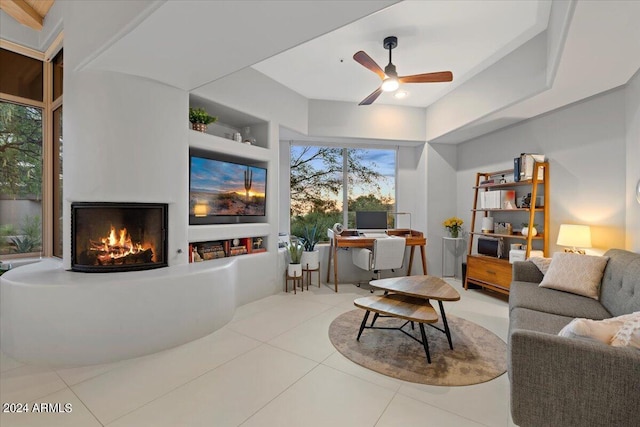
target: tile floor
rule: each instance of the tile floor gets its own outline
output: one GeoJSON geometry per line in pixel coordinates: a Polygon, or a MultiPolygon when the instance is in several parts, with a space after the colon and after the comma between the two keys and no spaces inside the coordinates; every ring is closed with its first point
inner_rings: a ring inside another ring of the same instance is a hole
{"type": "MultiPolygon", "coordinates": [[[[182,346],[140,358],[105,365],[56,370],[21,364],[0,352],[0,401],[5,402],[72,403],[72,413],[0,414],[1,427],[28,426],[65,427],[262,426],[456,426],[513,426],[509,413],[509,392],[506,374],[486,383],[462,387],[439,387],[409,383],[381,375],[356,365],[337,352],[329,341],[327,331],[332,320],[343,312],[354,309],[352,302],[358,295],[369,295],[369,291],[350,285],[341,285],[337,294],[328,287],[310,287],[310,292],[280,293],[238,308],[232,322],[208,336],[182,346]]],[[[448,279],[461,293],[461,301],[447,304],[448,312],[480,324],[506,340],[508,324],[508,307],[505,299],[481,291],[463,291],[459,280],[448,279]]]]}

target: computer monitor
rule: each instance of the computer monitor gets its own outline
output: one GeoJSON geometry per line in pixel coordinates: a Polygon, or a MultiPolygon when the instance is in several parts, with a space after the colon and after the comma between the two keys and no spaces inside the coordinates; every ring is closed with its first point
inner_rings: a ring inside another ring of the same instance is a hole
{"type": "Polygon", "coordinates": [[[387,230],[387,211],[356,211],[356,228],[359,230],[373,230],[378,229],[387,230]]]}

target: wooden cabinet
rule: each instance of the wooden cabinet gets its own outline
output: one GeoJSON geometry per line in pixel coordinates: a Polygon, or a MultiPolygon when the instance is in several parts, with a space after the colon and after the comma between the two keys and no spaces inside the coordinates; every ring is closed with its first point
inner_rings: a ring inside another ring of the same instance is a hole
{"type": "Polygon", "coordinates": [[[503,293],[508,294],[512,276],[512,267],[508,259],[511,244],[520,243],[524,246],[525,256],[528,258],[532,250],[542,251],[544,256],[548,256],[549,204],[549,162],[534,162],[532,179],[520,181],[512,181],[513,169],[490,172],[477,172],[474,190],[474,196],[467,261],[467,272],[464,287],[468,290],[468,284],[474,284],[503,293]],[[478,254],[477,247],[478,238],[483,236],[498,239],[502,244],[503,250],[500,258],[478,254]],[[508,223],[512,226],[510,231],[486,232],[482,230],[482,219],[492,217],[492,223],[508,223]],[[513,198],[493,204],[482,203],[483,200],[502,200],[499,193],[488,193],[508,190],[515,194],[515,201],[513,198]],[[522,236],[520,224],[537,224],[538,235],[534,236],[530,233],[522,236]],[[523,206],[523,197],[527,197],[529,204],[523,206]]]}

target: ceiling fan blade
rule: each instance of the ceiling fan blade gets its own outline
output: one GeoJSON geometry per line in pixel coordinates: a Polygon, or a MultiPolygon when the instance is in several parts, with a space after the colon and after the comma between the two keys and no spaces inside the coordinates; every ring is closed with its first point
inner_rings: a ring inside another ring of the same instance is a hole
{"type": "Polygon", "coordinates": [[[400,83],[424,83],[445,82],[449,82],[453,80],[453,76],[452,72],[448,71],[444,71],[442,72],[438,72],[419,74],[407,76],[403,76],[399,77],[400,83]]]}
{"type": "Polygon", "coordinates": [[[353,55],[354,60],[375,73],[382,79],[387,78],[384,72],[376,62],[368,55],[363,51],[359,51],[353,55]]]}
{"type": "Polygon", "coordinates": [[[383,92],[381,87],[377,89],[362,101],[358,104],[361,105],[369,105],[373,103],[379,96],[382,92],[383,92]]]}

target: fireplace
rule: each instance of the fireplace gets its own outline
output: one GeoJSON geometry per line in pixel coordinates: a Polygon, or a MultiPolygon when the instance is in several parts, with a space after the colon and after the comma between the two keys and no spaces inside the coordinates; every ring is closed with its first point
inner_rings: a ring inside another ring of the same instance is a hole
{"type": "Polygon", "coordinates": [[[167,266],[167,243],[168,205],[148,203],[110,203],[78,202],[71,205],[71,249],[72,253],[71,266],[72,271],[89,272],[117,272],[152,269],[167,266]]]}

